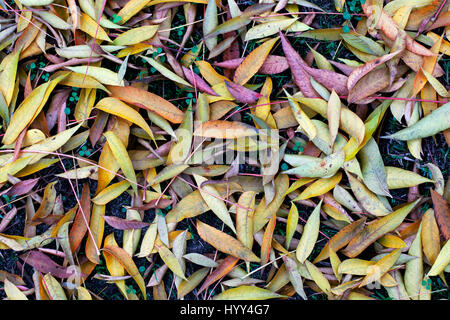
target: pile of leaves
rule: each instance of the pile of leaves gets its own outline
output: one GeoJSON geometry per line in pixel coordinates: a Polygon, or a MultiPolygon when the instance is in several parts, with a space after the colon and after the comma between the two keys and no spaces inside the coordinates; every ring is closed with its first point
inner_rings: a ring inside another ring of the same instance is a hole
{"type": "Polygon", "coordinates": [[[448,166],[450,135],[449,70],[450,2],[446,0],[354,0],[316,1],[292,0],[245,1],[227,0],[0,0],[0,297],[6,299],[66,300],[117,299],[320,299],[343,300],[372,299],[417,300],[448,299],[448,277],[450,270],[450,230],[448,166]]]}

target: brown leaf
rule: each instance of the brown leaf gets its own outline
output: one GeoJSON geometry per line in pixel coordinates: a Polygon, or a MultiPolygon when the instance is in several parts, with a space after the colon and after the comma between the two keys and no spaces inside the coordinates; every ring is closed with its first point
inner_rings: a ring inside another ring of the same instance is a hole
{"type": "Polygon", "coordinates": [[[196,296],[198,297],[201,292],[208,288],[211,284],[224,277],[231,271],[239,260],[239,258],[237,258],[231,255],[230,255],[225,258],[215,270],[207,277],[198,291],[197,290],[196,296]]]}
{"type": "Polygon", "coordinates": [[[450,213],[448,203],[441,195],[434,191],[435,190],[430,189],[433,204],[436,218],[441,232],[445,239],[448,240],[450,237],[450,213]]]}
{"type": "Polygon", "coordinates": [[[359,80],[355,86],[350,90],[349,94],[348,99],[348,104],[357,103],[389,86],[390,76],[389,70],[386,68],[381,68],[372,71],[367,74],[359,80]]]}

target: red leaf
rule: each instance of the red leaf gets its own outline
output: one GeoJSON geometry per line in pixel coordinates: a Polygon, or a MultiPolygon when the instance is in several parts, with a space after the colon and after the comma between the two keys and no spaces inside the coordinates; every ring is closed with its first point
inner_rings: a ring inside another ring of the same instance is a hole
{"type": "Polygon", "coordinates": [[[59,265],[55,262],[49,257],[43,253],[36,250],[32,250],[28,252],[23,254],[19,258],[23,260],[23,261],[31,266],[41,273],[46,274],[50,273],[54,276],[60,278],[67,278],[71,276],[72,272],[69,273],[66,268],[59,265]]]}
{"type": "Polygon", "coordinates": [[[149,223],[145,222],[129,220],[124,219],[113,216],[103,216],[103,218],[107,223],[107,224],[116,229],[121,230],[140,229],[145,227],[149,225],[149,223]]]}
{"type": "Polygon", "coordinates": [[[34,178],[36,179],[30,179],[18,182],[8,190],[5,194],[9,196],[16,195],[18,196],[23,195],[31,191],[36,184],[38,182],[39,178],[34,178]]]}
{"type": "Polygon", "coordinates": [[[320,83],[332,92],[333,88],[339,96],[348,96],[347,81],[348,77],[330,70],[321,69],[317,69],[309,67],[303,67],[316,81],[320,83]]]}
{"type": "Polygon", "coordinates": [[[262,95],[236,83],[225,81],[226,86],[231,95],[238,101],[242,103],[248,103],[248,104],[256,102],[262,95]]]}
{"type": "Polygon", "coordinates": [[[285,37],[280,30],[279,34],[280,34],[283,50],[285,54],[295,82],[305,97],[312,98],[318,98],[319,96],[312,86],[310,80],[309,74],[305,71],[304,66],[308,67],[307,65],[298,53],[294,49],[285,37]]]}
{"type": "Polygon", "coordinates": [[[183,66],[182,68],[185,76],[188,81],[195,87],[199,89],[199,90],[211,95],[217,96],[217,94],[202,78],[192,71],[183,66]]]}

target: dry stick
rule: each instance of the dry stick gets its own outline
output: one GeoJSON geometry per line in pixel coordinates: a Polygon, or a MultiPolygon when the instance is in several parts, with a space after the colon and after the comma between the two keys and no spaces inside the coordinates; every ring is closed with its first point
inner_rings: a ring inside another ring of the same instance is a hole
{"type": "MultiPolygon", "coordinates": [[[[309,12],[310,11],[304,11],[302,12],[282,13],[265,16],[257,16],[249,18],[251,19],[265,19],[271,17],[283,16],[290,15],[312,14],[327,15],[342,15],[345,13],[333,12],[317,12],[313,11],[309,12]]],[[[355,16],[365,16],[365,14],[361,14],[353,13],[350,15],[355,16]]]]}
{"type": "MultiPolygon", "coordinates": [[[[273,263],[277,260],[282,258],[283,257],[289,255],[287,254],[282,254],[277,258],[276,258],[272,261],[270,261],[254,270],[252,272],[248,273],[244,276],[240,278],[242,280],[246,278],[256,272],[260,270],[273,263]]],[[[293,253],[297,250],[291,250],[293,251],[289,251],[288,253],[293,253]]]]}

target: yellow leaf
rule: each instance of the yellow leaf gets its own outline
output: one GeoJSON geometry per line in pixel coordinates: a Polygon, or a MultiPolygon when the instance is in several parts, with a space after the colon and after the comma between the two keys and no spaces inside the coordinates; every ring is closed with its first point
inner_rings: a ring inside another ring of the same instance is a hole
{"type": "Polygon", "coordinates": [[[162,242],[158,241],[156,241],[154,245],[159,254],[161,258],[168,267],[175,274],[179,277],[185,280],[186,280],[184,273],[177,258],[162,242]]]}
{"type": "Polygon", "coordinates": [[[233,81],[238,84],[243,85],[249,81],[258,71],[263,64],[269,53],[279,37],[276,37],[265,42],[251,52],[242,62],[236,70],[234,76],[233,81]]]}
{"type": "Polygon", "coordinates": [[[335,140],[338,133],[339,126],[340,124],[341,106],[341,102],[339,97],[333,89],[328,102],[327,115],[329,130],[330,130],[331,146],[333,146],[335,140]]]}
{"type": "Polygon", "coordinates": [[[109,131],[104,133],[114,157],[119,164],[125,176],[130,182],[135,194],[137,194],[137,182],[136,177],[131,160],[130,159],[127,151],[124,145],[113,131],[109,131]]]}
{"type": "Polygon", "coordinates": [[[153,37],[156,33],[158,29],[158,25],[148,25],[131,29],[119,35],[112,43],[114,45],[121,45],[128,46],[137,44],[147,40],[153,37]]]}
{"type": "Polygon", "coordinates": [[[301,237],[296,250],[296,255],[297,259],[300,263],[304,263],[309,256],[313,250],[317,240],[319,234],[320,218],[320,209],[323,201],[322,199],[315,208],[309,217],[304,227],[302,237],[301,237]]]}
{"type": "Polygon", "coordinates": [[[423,223],[421,238],[422,236],[422,240],[423,252],[430,262],[431,266],[435,263],[440,251],[440,240],[439,229],[435,219],[434,210],[430,207],[424,214],[422,218],[422,225],[423,223]]]}
{"type": "Polygon", "coordinates": [[[274,212],[277,212],[284,200],[286,191],[289,186],[289,180],[288,175],[283,174],[279,174],[274,180],[275,190],[275,194],[274,198],[270,203],[266,203],[266,196],[262,199],[256,208],[253,218],[254,223],[253,228],[253,232],[255,233],[262,229],[270,219],[274,212]]]}
{"type": "Polygon", "coordinates": [[[126,181],[128,180],[125,180],[118,182],[111,185],[104,189],[95,196],[92,200],[92,202],[99,206],[101,205],[105,205],[109,202],[116,198],[130,187],[130,182],[126,181]]]}
{"type": "Polygon", "coordinates": [[[342,178],[342,173],[338,171],[335,175],[330,178],[323,178],[319,179],[311,184],[297,197],[293,201],[303,200],[318,196],[324,194],[332,189],[339,183],[342,178]]]}
{"type": "Polygon", "coordinates": [[[361,232],[356,235],[350,242],[346,248],[343,252],[346,255],[350,257],[354,257],[358,255],[366,248],[371,244],[380,238],[384,235],[394,230],[402,223],[404,219],[411,211],[417,204],[421,199],[416,200],[416,201],[406,204],[399,208],[395,211],[375,221],[370,224],[361,232]]]}
{"type": "Polygon", "coordinates": [[[290,18],[279,16],[277,20],[267,22],[256,25],[251,28],[246,32],[245,37],[245,41],[247,41],[264,38],[275,34],[279,32],[279,30],[284,30],[296,22],[298,18],[290,18]]]}
{"type": "Polygon", "coordinates": [[[218,218],[222,220],[228,227],[230,227],[233,232],[237,233],[230,215],[224,201],[220,198],[220,194],[213,185],[204,185],[202,188],[201,185],[202,183],[209,180],[199,175],[194,174],[194,178],[199,188],[200,193],[203,199],[218,218]]]}
{"type": "Polygon", "coordinates": [[[359,202],[364,208],[368,212],[374,215],[379,216],[385,216],[390,213],[389,211],[378,198],[374,193],[369,190],[366,186],[355,177],[349,173],[347,175],[353,193],[359,202]]]}
{"type": "Polygon", "coordinates": [[[125,3],[125,4],[118,13],[117,16],[121,18],[118,23],[120,24],[124,24],[126,22],[132,17],[146,7],[149,2],[152,2],[152,0],[131,0],[125,3]]]}
{"type": "Polygon", "coordinates": [[[359,286],[361,287],[373,282],[377,281],[387,272],[388,272],[398,259],[401,253],[401,249],[396,249],[375,263],[375,264],[368,267],[368,271],[366,277],[364,278],[359,286]]]}
{"type": "Polygon", "coordinates": [[[255,203],[255,199],[256,191],[247,191],[243,192],[238,201],[238,204],[241,206],[236,207],[236,233],[237,239],[247,247],[251,249],[253,245],[253,218],[255,203]],[[241,207],[246,207],[252,210],[247,210],[241,207]]]}
{"type": "Polygon", "coordinates": [[[348,259],[341,262],[338,269],[339,274],[363,275],[367,275],[369,267],[375,265],[376,263],[375,261],[371,261],[359,259],[348,259]]]}
{"type": "Polygon", "coordinates": [[[407,246],[405,242],[400,238],[396,236],[388,234],[380,238],[377,242],[384,246],[384,247],[391,248],[403,248],[407,246]]]}
{"type": "MultiPolygon", "coordinates": [[[[81,123],[72,128],[65,130],[38,143],[24,149],[22,151],[23,154],[31,154],[31,159],[29,165],[34,164],[47,155],[47,153],[55,151],[63,146],[81,126],[81,123]]],[[[44,161],[41,165],[45,165],[44,161]]],[[[21,174],[24,174],[23,169],[21,174]]],[[[27,168],[24,169],[27,170],[27,168]]]]}
{"type": "Polygon", "coordinates": [[[124,80],[119,81],[119,77],[117,73],[105,68],[92,66],[78,66],[74,67],[65,67],[73,72],[78,73],[84,75],[90,76],[98,81],[103,84],[109,85],[124,86],[124,80]]]}
{"type": "Polygon", "coordinates": [[[191,149],[192,142],[193,138],[193,127],[194,127],[192,102],[190,102],[189,106],[185,113],[184,120],[175,132],[176,140],[172,145],[169,151],[167,158],[166,165],[177,164],[184,163],[189,156],[191,149]]]}
{"type": "Polygon", "coordinates": [[[182,164],[173,164],[175,165],[171,165],[164,167],[164,169],[155,176],[149,183],[152,186],[156,184],[158,184],[162,182],[177,176],[182,173],[185,169],[189,167],[188,165],[182,164]]]}
{"type": "Polygon", "coordinates": [[[265,300],[275,298],[281,298],[286,296],[284,296],[276,293],[265,289],[254,286],[243,285],[236,288],[228,289],[213,297],[214,300],[265,300]]]}
{"type": "MultiPolygon", "coordinates": [[[[125,275],[125,269],[119,261],[113,254],[105,250],[102,251],[105,260],[106,266],[111,276],[116,277],[120,277],[125,275]]],[[[111,233],[105,237],[104,242],[104,246],[113,246],[117,247],[118,246],[116,242],[114,237],[114,233],[111,233]]],[[[115,283],[124,297],[128,299],[128,296],[126,292],[125,281],[123,280],[117,280],[113,283],[115,283]]]]}
{"type": "MultiPolygon", "coordinates": [[[[303,130],[310,140],[312,140],[316,137],[317,133],[317,129],[314,124],[308,116],[302,109],[299,104],[295,101],[293,99],[287,92],[285,89],[285,94],[287,95],[290,107],[291,107],[292,111],[293,114],[300,126],[301,130],[303,130]]],[[[297,131],[301,131],[298,128],[297,131]]]]}
{"type": "MultiPolygon", "coordinates": [[[[359,144],[363,141],[365,132],[365,127],[363,121],[353,112],[347,108],[342,108],[340,115],[340,128],[347,133],[354,137],[359,144]]],[[[328,103],[324,99],[308,98],[300,98],[294,96],[294,99],[320,114],[325,118],[327,118],[328,103]]]]}
{"type": "Polygon", "coordinates": [[[408,294],[412,300],[419,300],[421,288],[421,284],[423,279],[423,253],[422,246],[421,231],[423,227],[423,223],[421,223],[414,240],[410,246],[408,253],[409,255],[417,257],[417,258],[407,262],[405,269],[404,278],[406,290],[408,294]]]}
{"type": "Polygon", "coordinates": [[[414,172],[396,167],[386,166],[385,168],[388,188],[391,189],[407,188],[418,185],[424,183],[433,182],[433,181],[418,174],[414,172]]]}
{"type": "Polygon", "coordinates": [[[206,137],[220,139],[234,139],[244,137],[256,136],[258,134],[258,130],[251,126],[241,122],[233,121],[217,120],[212,121],[208,121],[201,124],[194,132],[194,136],[206,137]]]}
{"type": "Polygon", "coordinates": [[[50,274],[45,274],[42,280],[45,285],[44,286],[45,290],[47,294],[50,298],[52,300],[68,300],[63,288],[62,287],[56,279],[50,274]]]}
{"type": "Polygon", "coordinates": [[[26,157],[20,158],[11,163],[11,162],[1,166],[0,169],[0,183],[4,183],[8,181],[8,175],[12,175],[13,176],[18,172],[25,168],[31,160],[31,159],[30,155],[26,157]]]}
{"type": "Polygon", "coordinates": [[[140,258],[148,256],[153,250],[157,234],[157,225],[156,223],[152,223],[147,230],[141,243],[140,253],[136,256],[140,258]]]}
{"type": "Polygon", "coordinates": [[[210,244],[218,250],[249,262],[260,262],[260,258],[259,258],[248,248],[238,240],[225,233],[202,222],[197,219],[197,230],[199,235],[202,239],[210,244]]]}
{"type": "Polygon", "coordinates": [[[3,94],[7,106],[9,106],[11,102],[13,96],[16,80],[17,68],[21,51],[22,50],[18,50],[13,52],[5,57],[3,59],[0,67],[1,71],[0,76],[0,83],[2,83],[2,86],[0,86],[0,90],[3,94]]]}
{"type": "Polygon", "coordinates": [[[299,215],[298,210],[296,206],[292,201],[291,203],[291,207],[288,216],[286,224],[286,248],[289,248],[290,243],[298,225],[298,221],[299,215]]]}
{"type": "MultiPolygon", "coordinates": [[[[257,106],[254,110],[254,114],[258,117],[265,121],[267,121],[271,110],[270,99],[270,97],[273,87],[272,81],[270,77],[266,77],[266,79],[260,93],[263,96],[259,98],[257,102],[257,106]]],[[[276,126],[275,126],[271,128],[276,128],[276,126]]],[[[259,128],[258,125],[257,128],[259,128]]]]}
{"type": "Polygon", "coordinates": [[[151,57],[141,56],[144,60],[145,60],[154,68],[167,78],[173,81],[188,87],[192,87],[192,85],[172,71],[167,68],[162,64],[151,57]]]}
{"type": "Polygon", "coordinates": [[[109,91],[98,81],[93,77],[84,74],[71,72],[72,71],[61,71],[63,72],[58,72],[54,75],[66,75],[66,79],[65,77],[60,83],[62,85],[79,88],[87,88],[100,89],[105,91],[109,93],[109,91]]]}
{"type": "Polygon", "coordinates": [[[92,234],[92,237],[87,237],[85,249],[86,255],[89,260],[93,263],[99,264],[100,262],[99,253],[98,249],[100,248],[103,239],[104,229],[105,222],[103,218],[106,209],[105,205],[99,205],[93,204],[91,216],[90,221],[90,230],[92,234]]]}
{"type": "Polygon", "coordinates": [[[5,278],[4,281],[4,290],[7,296],[8,300],[28,300],[28,299],[22,291],[16,287],[13,283],[8,280],[8,278],[5,278]]]}
{"type": "Polygon", "coordinates": [[[108,35],[104,30],[104,29],[97,24],[98,23],[86,14],[82,12],[81,12],[79,28],[93,38],[106,41],[111,42],[111,40],[108,36],[108,35]]]}
{"type": "Polygon", "coordinates": [[[210,269],[205,267],[198,270],[190,275],[187,279],[182,281],[179,286],[177,290],[177,295],[178,299],[182,298],[197,287],[200,283],[208,274],[210,269]]]}
{"type": "Polygon", "coordinates": [[[92,300],[92,297],[88,290],[86,288],[79,286],[77,289],[78,300],[92,300]]]}
{"type": "Polygon", "coordinates": [[[428,81],[439,95],[443,97],[450,97],[450,95],[447,90],[433,75],[422,68],[423,69],[421,69],[428,81]]]}
{"type": "Polygon", "coordinates": [[[105,112],[118,116],[127,120],[135,124],[144,129],[147,134],[154,140],[154,136],[152,131],[142,116],[135,110],[129,106],[118,99],[110,97],[106,97],[108,98],[104,98],[97,103],[95,107],[96,108],[105,112]]]}
{"type": "Polygon", "coordinates": [[[89,165],[91,166],[82,167],[70,170],[67,171],[59,174],[54,175],[61,178],[70,179],[84,179],[86,178],[97,179],[97,169],[98,167],[94,165],[89,165]]]}
{"type": "Polygon", "coordinates": [[[427,276],[436,276],[441,273],[442,273],[445,268],[449,265],[450,261],[450,241],[447,241],[445,245],[442,248],[434,263],[428,273],[427,276]]]}
{"type": "Polygon", "coordinates": [[[57,196],[55,187],[56,181],[53,182],[47,185],[44,191],[44,195],[40,206],[33,217],[32,216],[32,220],[34,220],[38,218],[43,218],[51,214],[52,211],[55,203],[56,197],[57,196]]]}
{"type": "Polygon", "coordinates": [[[310,274],[314,281],[321,290],[325,293],[330,293],[331,291],[331,287],[329,282],[325,277],[321,271],[312,263],[306,259],[305,264],[310,274]]]}
{"type": "Polygon", "coordinates": [[[28,95],[14,112],[11,118],[10,123],[6,131],[2,141],[6,145],[14,143],[17,138],[22,131],[24,129],[34,120],[44,107],[51,93],[58,83],[65,78],[65,74],[56,78],[39,86],[28,95]]]}
{"type": "Polygon", "coordinates": [[[335,275],[339,282],[340,282],[342,277],[340,273],[338,272],[341,262],[338,256],[334,250],[329,246],[328,247],[328,253],[330,258],[330,262],[332,266],[333,271],[335,275]]]}
{"type": "MultiPolygon", "coordinates": [[[[206,61],[197,61],[195,62],[199,69],[201,74],[210,85],[213,86],[223,83],[224,85],[224,81],[230,81],[229,79],[221,75],[219,75],[211,65],[211,64],[206,61]]],[[[220,95],[218,91],[213,87],[213,90],[220,95]]]]}

